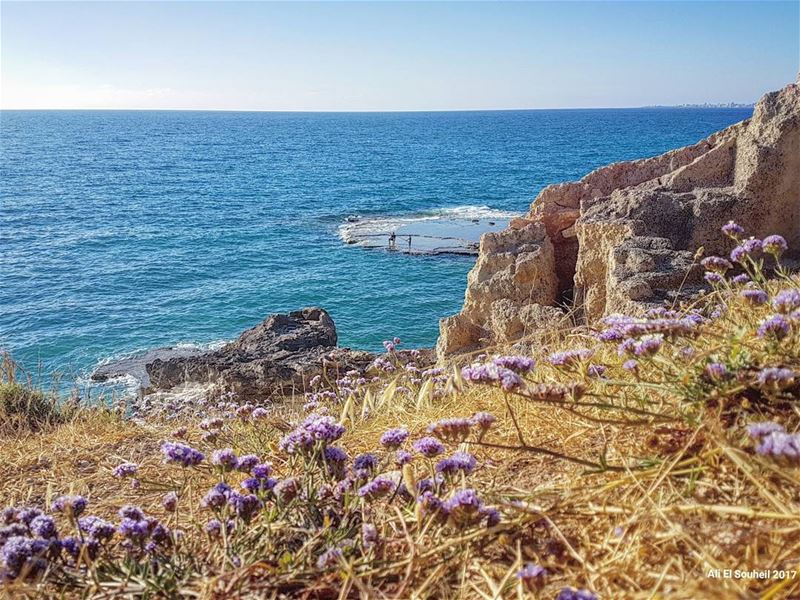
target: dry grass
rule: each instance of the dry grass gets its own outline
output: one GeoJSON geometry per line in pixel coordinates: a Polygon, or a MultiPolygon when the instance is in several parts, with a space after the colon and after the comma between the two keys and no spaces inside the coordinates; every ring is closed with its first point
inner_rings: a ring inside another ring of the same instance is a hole
{"type": "MultiPolygon", "coordinates": [[[[3,504],[47,504],[54,495],[75,491],[89,497],[94,513],[110,517],[123,504],[137,504],[156,515],[164,515],[158,504],[165,489],[182,489],[182,503],[191,510],[168,521],[187,530],[185,569],[174,588],[155,588],[145,580],[106,572],[105,582],[86,582],[71,589],[70,594],[140,597],[152,594],[204,597],[407,598],[457,598],[472,599],[553,598],[564,585],[590,588],[603,599],[633,598],[800,598],[800,578],[726,578],[723,571],[800,570],[800,471],[756,454],[741,425],[773,417],[796,430],[800,414],[796,396],[757,397],[748,389],[723,393],[712,388],[691,399],[684,395],[696,372],[710,357],[744,356],[749,365],[779,364],[799,369],[798,339],[771,350],[752,335],[753,327],[766,312],[733,302],[728,317],[707,328],[695,342],[695,355],[655,386],[638,383],[622,370],[614,347],[601,346],[577,330],[550,341],[548,351],[591,344],[598,349],[593,361],[609,365],[609,380],[588,381],[592,400],[602,399],[618,406],[646,406],[672,420],[640,426],[606,422],[617,418],[637,420],[631,413],[536,402],[486,386],[468,386],[454,376],[448,394],[440,398],[384,392],[348,406],[333,406],[349,427],[341,443],[351,455],[374,449],[382,432],[392,426],[406,425],[416,438],[435,420],[487,411],[499,417],[487,440],[492,446],[464,443],[482,465],[469,483],[503,509],[504,522],[495,528],[446,533],[422,526],[408,510],[388,504],[377,517],[389,542],[379,561],[351,563],[340,571],[323,574],[308,567],[297,550],[294,569],[280,569],[282,557],[271,557],[262,542],[267,530],[254,528],[253,537],[241,551],[241,567],[220,559],[220,548],[199,533],[198,502],[217,477],[207,470],[186,474],[163,466],[157,448],[175,425],[126,420],[108,409],[84,410],[66,422],[0,440],[0,498],[3,504]],[[544,566],[550,574],[543,588],[527,593],[514,575],[528,561],[544,566]],[[596,470],[532,450],[498,448],[520,446],[519,433],[507,408],[508,400],[526,444],[593,463],[602,462],[618,470],[596,470]],[[139,463],[141,485],[137,490],[109,476],[112,468],[124,460],[139,463]],[[721,577],[708,576],[717,568],[721,577]]],[[[240,453],[255,452],[274,461],[277,472],[292,466],[276,452],[276,443],[286,428],[283,418],[261,423],[230,422],[216,444],[203,447],[197,422],[188,422],[190,443],[202,449],[230,446],[240,453]]],[[[579,375],[540,362],[535,381],[551,383],[572,381],[579,375]]],[[[56,594],[55,588],[17,584],[8,592],[19,595],[56,594]]],[[[316,540],[321,531],[297,532],[316,540]]]]}

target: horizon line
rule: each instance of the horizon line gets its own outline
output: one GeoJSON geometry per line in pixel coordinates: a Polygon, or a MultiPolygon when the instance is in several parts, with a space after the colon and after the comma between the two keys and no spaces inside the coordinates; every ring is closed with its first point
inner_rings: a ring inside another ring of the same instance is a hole
{"type": "Polygon", "coordinates": [[[107,107],[85,108],[38,108],[0,107],[0,111],[41,112],[53,111],[68,112],[87,112],[94,111],[115,112],[194,112],[269,113],[324,114],[352,114],[425,113],[480,112],[514,112],[537,111],[570,110],[625,110],[648,109],[739,109],[754,108],[756,102],[747,103],[732,102],[728,103],[699,103],[665,104],[629,106],[592,106],[537,108],[463,108],[441,109],[393,109],[315,110],[293,109],[241,109],[211,108],[113,108],[107,107]],[[736,106],[726,106],[732,103],[736,106]]]}

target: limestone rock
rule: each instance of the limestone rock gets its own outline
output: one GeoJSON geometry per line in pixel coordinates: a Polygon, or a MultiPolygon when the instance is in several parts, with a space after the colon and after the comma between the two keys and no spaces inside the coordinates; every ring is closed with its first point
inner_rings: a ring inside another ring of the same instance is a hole
{"type": "Polygon", "coordinates": [[[703,273],[693,259],[700,245],[707,253],[727,253],[730,243],[720,232],[720,227],[732,218],[757,238],[773,233],[783,235],[795,252],[800,246],[800,86],[792,83],[781,90],[767,94],[757,103],[752,117],[694,144],[656,157],[612,164],[591,172],[580,181],[551,185],[542,190],[526,216],[512,220],[507,231],[482,238],[478,260],[469,277],[464,306],[460,314],[442,320],[437,348],[440,358],[522,338],[538,327],[551,327],[556,315],[543,313],[536,306],[560,312],[555,303],[572,297],[574,312],[588,324],[611,312],[633,312],[675,300],[682,292],[697,290],[703,273]]]}

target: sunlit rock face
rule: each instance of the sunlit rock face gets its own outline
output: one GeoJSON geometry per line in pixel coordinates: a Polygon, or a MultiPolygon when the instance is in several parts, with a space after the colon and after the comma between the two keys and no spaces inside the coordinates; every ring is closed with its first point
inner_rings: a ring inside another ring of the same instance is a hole
{"type": "Polygon", "coordinates": [[[548,186],[538,195],[526,217],[512,220],[507,230],[483,236],[477,263],[469,275],[464,307],[458,315],[441,320],[437,350],[440,358],[522,339],[540,329],[552,327],[570,311],[570,317],[590,323],[612,312],[633,312],[674,300],[678,295],[698,289],[703,274],[693,257],[700,246],[707,254],[728,252],[730,242],[719,230],[729,219],[740,223],[750,236],[783,235],[795,253],[800,246],[800,86],[792,83],[781,90],[766,94],[756,105],[753,116],[698,143],[651,158],[612,164],[591,172],[579,181],[548,186]]]}

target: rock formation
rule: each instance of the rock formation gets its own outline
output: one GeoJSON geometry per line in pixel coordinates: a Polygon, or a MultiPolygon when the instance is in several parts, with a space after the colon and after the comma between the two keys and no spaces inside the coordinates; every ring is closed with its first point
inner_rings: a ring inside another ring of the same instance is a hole
{"type": "Polygon", "coordinates": [[[145,365],[152,388],[167,389],[189,382],[214,383],[222,390],[234,392],[243,400],[251,399],[263,400],[277,393],[285,394],[305,390],[309,379],[324,372],[335,378],[351,369],[364,370],[374,357],[371,353],[336,347],[337,337],[334,322],[326,311],[320,308],[306,308],[292,313],[271,315],[265,321],[241,334],[238,339],[217,350],[191,356],[180,356],[163,360],[159,358],[145,365]]]}
{"type": "Polygon", "coordinates": [[[701,245],[707,254],[727,252],[729,242],[718,229],[729,220],[735,220],[757,237],[774,233],[783,235],[794,250],[800,247],[800,86],[792,83],[780,91],[767,94],[757,103],[752,117],[715,134],[699,143],[652,158],[612,164],[593,171],[579,181],[548,186],[537,196],[527,216],[513,220],[504,232],[483,235],[477,263],[470,274],[462,312],[442,320],[437,351],[441,357],[514,341],[566,318],[566,313],[554,305],[572,302],[575,316],[590,323],[611,312],[633,312],[673,299],[679,290],[697,289],[703,273],[692,258],[701,245]]]}

